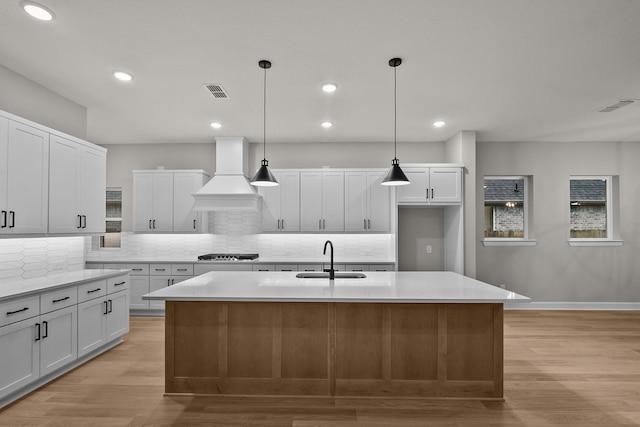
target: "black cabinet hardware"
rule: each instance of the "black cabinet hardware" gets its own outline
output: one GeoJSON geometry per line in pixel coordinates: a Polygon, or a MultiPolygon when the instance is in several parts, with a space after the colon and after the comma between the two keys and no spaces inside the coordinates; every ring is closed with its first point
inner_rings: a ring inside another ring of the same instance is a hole
{"type": "Polygon", "coordinates": [[[7,216],[8,212],[6,210],[2,210],[2,224],[0,228],[6,228],[7,226],[7,216]]]}
{"type": "Polygon", "coordinates": [[[106,301],[102,302],[104,303],[104,311],[103,315],[107,315],[108,313],[108,302],[106,301]]]}
{"type": "Polygon", "coordinates": [[[83,224],[82,228],[86,228],[87,226],[87,222],[86,217],[87,219],[86,215],[81,215],[81,216],[83,220],[83,224]]]}
{"type": "Polygon", "coordinates": [[[42,338],[43,339],[48,337],[48,321],[43,321],[44,331],[42,338]]]}
{"type": "Polygon", "coordinates": [[[196,221],[194,218],[193,223],[193,228],[195,231],[196,227],[196,221]]]}
{"type": "Polygon", "coordinates": [[[82,228],[82,217],[81,215],[77,215],[78,221],[78,225],[77,227],[78,229],[82,228]]]}
{"type": "Polygon", "coordinates": [[[87,291],[88,294],[93,293],[94,293],[101,290],[101,288],[98,288],[93,290],[87,291]]]}
{"type": "Polygon", "coordinates": [[[126,283],[126,281],[122,281],[124,282],[115,283],[114,286],[118,286],[122,285],[126,283]]]}
{"type": "Polygon", "coordinates": [[[156,224],[156,220],[154,218],[153,223],[153,229],[157,228],[156,227],[155,222],[156,224]]]}
{"type": "Polygon", "coordinates": [[[22,312],[26,311],[30,308],[28,307],[26,307],[15,311],[11,311],[6,313],[7,315],[11,315],[22,312]]]}
{"type": "Polygon", "coordinates": [[[151,229],[152,229],[152,220],[149,220],[149,224],[148,228],[151,229]]]}
{"type": "Polygon", "coordinates": [[[40,340],[41,338],[41,325],[38,323],[36,323],[35,326],[37,330],[36,338],[35,340],[36,342],[40,340]]]}
{"type": "Polygon", "coordinates": [[[110,298],[108,301],[108,313],[111,313],[113,311],[112,308],[112,301],[110,298]]]}
{"type": "Polygon", "coordinates": [[[56,299],[52,300],[52,303],[56,303],[61,302],[67,300],[71,299],[70,298],[69,296],[59,299],[56,299]]]}
{"type": "Polygon", "coordinates": [[[15,226],[15,211],[9,211],[11,223],[9,226],[9,228],[14,228],[15,226]]]}

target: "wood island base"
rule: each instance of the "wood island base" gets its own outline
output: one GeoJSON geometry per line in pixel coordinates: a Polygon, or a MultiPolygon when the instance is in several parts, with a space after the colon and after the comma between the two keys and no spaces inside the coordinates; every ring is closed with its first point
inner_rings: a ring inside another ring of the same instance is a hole
{"type": "Polygon", "coordinates": [[[503,303],[402,303],[268,302],[166,301],[165,392],[172,393],[231,395],[265,395],[460,398],[502,399],[503,395],[503,303]]]}

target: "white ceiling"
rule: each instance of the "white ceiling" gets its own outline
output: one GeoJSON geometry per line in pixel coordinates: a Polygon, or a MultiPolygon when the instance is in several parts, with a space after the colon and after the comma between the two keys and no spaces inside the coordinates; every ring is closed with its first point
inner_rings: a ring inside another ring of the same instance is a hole
{"type": "Polygon", "coordinates": [[[88,109],[88,139],[96,143],[211,142],[215,136],[246,136],[251,142],[262,142],[262,94],[263,70],[257,66],[260,59],[270,59],[273,64],[267,75],[267,142],[393,141],[393,71],[387,60],[398,55],[404,62],[398,69],[398,141],[443,141],[463,130],[476,130],[478,141],[640,141],[640,101],[613,113],[596,113],[597,109],[620,99],[640,99],[640,0],[272,0],[38,0],[56,12],[56,20],[45,24],[24,14],[17,0],[0,0],[0,64],[82,105],[88,109]],[[202,86],[206,83],[220,83],[229,94],[229,100],[217,100],[202,86]],[[128,70],[136,77],[129,85],[115,80],[110,73],[116,69],[128,70]],[[329,96],[320,90],[322,82],[337,82],[339,91],[329,96]],[[436,119],[447,120],[447,126],[437,130],[430,125],[436,119]],[[216,119],[225,125],[216,131],[208,124],[216,119]],[[335,122],[330,130],[319,127],[322,120],[335,122]]]}

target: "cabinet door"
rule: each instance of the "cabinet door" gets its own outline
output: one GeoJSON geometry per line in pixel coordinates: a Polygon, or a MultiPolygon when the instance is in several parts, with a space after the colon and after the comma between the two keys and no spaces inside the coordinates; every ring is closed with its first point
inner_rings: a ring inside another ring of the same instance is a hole
{"type": "Polygon", "coordinates": [[[300,230],[300,177],[298,172],[281,172],[277,178],[280,183],[280,209],[281,231],[295,232],[300,230]]]}
{"type": "Polygon", "coordinates": [[[149,276],[140,276],[130,275],[130,309],[149,309],[149,301],[142,299],[142,296],[149,293],[150,285],[150,280],[149,276]]]}
{"type": "Polygon", "coordinates": [[[101,151],[92,149],[88,147],[83,147],[80,153],[80,178],[78,184],[78,188],[80,203],[80,214],[83,215],[83,222],[81,232],[88,233],[101,233],[105,231],[106,202],[106,154],[101,151]]]}
{"type": "Polygon", "coordinates": [[[368,214],[367,223],[367,227],[368,231],[381,232],[390,232],[390,187],[381,185],[381,183],[387,172],[367,172],[367,196],[368,194],[367,205],[368,214]]]}
{"type": "Polygon", "coordinates": [[[106,344],[106,321],[107,303],[105,298],[98,298],[78,304],[78,357],[82,356],[105,344],[106,344]]]}
{"type": "Polygon", "coordinates": [[[80,170],[80,152],[82,147],[77,143],[55,135],[51,135],[50,146],[50,156],[49,165],[50,169],[49,180],[49,224],[48,229],[50,233],[79,233],[83,224],[77,189],[81,178],[80,170]]]}
{"type": "Polygon", "coordinates": [[[157,173],[153,174],[153,179],[154,183],[153,190],[153,208],[152,227],[154,232],[169,232],[173,231],[173,173],[169,172],[165,173],[157,173]]]}
{"type": "Polygon", "coordinates": [[[129,294],[128,289],[107,295],[108,309],[106,338],[107,342],[111,341],[123,335],[129,331],[129,294]]]}
{"type": "Polygon", "coordinates": [[[8,209],[7,202],[7,193],[8,187],[7,183],[8,175],[8,161],[7,157],[8,145],[8,119],[0,116],[0,214],[0,234],[4,232],[8,225],[7,222],[8,209]]]}
{"type": "Polygon", "coordinates": [[[333,232],[341,232],[345,230],[344,215],[344,172],[327,172],[323,173],[322,188],[322,199],[323,227],[322,231],[333,232]]]}
{"type": "Polygon", "coordinates": [[[409,180],[411,184],[400,186],[397,189],[398,203],[419,203],[423,204],[427,202],[427,198],[426,193],[429,186],[429,168],[402,168],[405,174],[409,180]]]}
{"type": "MultiPolygon", "coordinates": [[[[162,289],[171,285],[172,276],[150,276],[149,288],[149,292],[152,292],[156,290],[162,289]]],[[[149,308],[154,309],[164,309],[165,307],[164,301],[153,300],[149,301],[149,308]]]]}
{"type": "Polygon", "coordinates": [[[138,232],[152,232],[153,208],[153,193],[154,183],[153,174],[135,173],[133,179],[133,231],[138,232]]]}
{"type": "Polygon", "coordinates": [[[263,232],[271,232],[280,231],[281,209],[281,187],[283,184],[279,173],[273,173],[280,185],[276,186],[258,186],[258,193],[262,198],[261,222],[262,226],[261,228],[263,232]]]}
{"type": "Polygon", "coordinates": [[[173,232],[192,233],[199,231],[198,217],[198,213],[193,211],[194,199],[192,195],[203,186],[203,175],[199,173],[181,172],[175,172],[173,178],[173,232]]]}
{"type": "Polygon", "coordinates": [[[431,168],[430,170],[429,185],[431,189],[430,200],[431,203],[449,204],[457,204],[461,202],[461,193],[462,185],[461,181],[462,175],[460,168],[431,168]]]}
{"type": "Polygon", "coordinates": [[[0,328],[0,398],[5,396],[38,379],[39,377],[39,369],[40,341],[36,341],[36,324],[40,318],[35,317],[5,326],[0,328]]]}
{"type": "Polygon", "coordinates": [[[41,331],[42,337],[40,343],[40,375],[43,376],[77,359],[77,306],[74,305],[69,307],[45,314],[41,316],[41,331]]]}
{"type": "Polygon", "coordinates": [[[300,231],[322,231],[322,174],[319,172],[300,172],[300,231]]]}
{"type": "Polygon", "coordinates": [[[346,172],[344,177],[345,197],[345,230],[355,232],[363,232],[367,231],[368,208],[367,205],[367,174],[364,172],[346,172]]]}
{"type": "Polygon", "coordinates": [[[43,131],[21,123],[9,120],[8,127],[7,150],[7,198],[6,209],[8,213],[8,226],[0,229],[4,233],[18,234],[47,233],[48,201],[49,157],[49,134],[43,131]]]}

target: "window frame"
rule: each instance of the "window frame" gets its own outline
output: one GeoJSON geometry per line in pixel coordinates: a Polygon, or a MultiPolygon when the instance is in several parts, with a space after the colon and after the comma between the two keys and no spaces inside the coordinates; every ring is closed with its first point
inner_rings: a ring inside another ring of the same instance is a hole
{"type": "Polygon", "coordinates": [[[614,190],[614,175],[571,175],[569,178],[569,198],[568,202],[569,214],[568,241],[570,246],[598,246],[602,245],[621,246],[623,242],[614,238],[615,231],[614,216],[614,202],[613,198],[614,190]],[[606,181],[605,190],[606,233],[606,237],[591,238],[571,237],[571,202],[572,204],[570,189],[572,180],[602,180],[606,181]]]}
{"type": "MultiPolygon", "coordinates": [[[[531,238],[530,227],[530,220],[531,200],[529,192],[530,190],[530,181],[532,177],[528,175],[488,175],[483,177],[483,190],[484,185],[487,180],[523,180],[523,237],[484,237],[485,228],[482,232],[483,235],[482,242],[484,246],[535,246],[537,241],[531,238]]],[[[483,191],[482,206],[483,218],[483,222],[486,222],[486,219],[484,191],[483,191]]],[[[494,210],[493,215],[496,215],[494,210]]]]}

